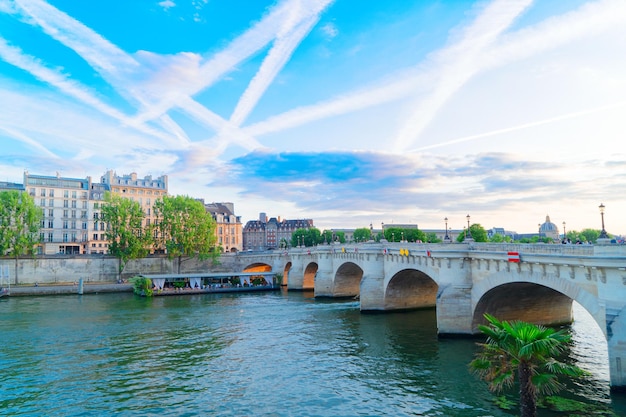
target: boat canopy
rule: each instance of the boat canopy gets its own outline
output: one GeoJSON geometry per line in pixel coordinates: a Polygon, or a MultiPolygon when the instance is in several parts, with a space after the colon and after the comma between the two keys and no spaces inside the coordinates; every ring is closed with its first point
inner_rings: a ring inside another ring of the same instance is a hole
{"type": "Polygon", "coordinates": [[[188,279],[191,288],[202,287],[204,279],[213,282],[217,281],[222,284],[224,280],[229,281],[235,278],[239,278],[240,282],[240,285],[252,285],[252,278],[259,277],[263,277],[268,284],[269,285],[273,285],[273,280],[274,272],[268,271],[270,272],[243,272],[235,273],[231,272],[227,273],[198,273],[176,274],[140,274],[140,276],[151,280],[152,283],[158,288],[164,288],[165,282],[173,282],[188,279]]]}

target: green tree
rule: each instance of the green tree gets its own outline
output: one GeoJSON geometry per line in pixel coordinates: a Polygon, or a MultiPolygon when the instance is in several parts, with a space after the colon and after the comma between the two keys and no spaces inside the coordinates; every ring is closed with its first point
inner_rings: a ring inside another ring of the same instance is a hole
{"type": "Polygon", "coordinates": [[[215,249],[216,238],[215,233],[216,224],[210,213],[208,213],[201,202],[188,196],[165,196],[161,199],[156,201],[154,205],[154,212],[158,220],[157,228],[159,246],[165,248],[169,258],[178,258],[178,273],[180,273],[183,257],[190,259],[197,257],[201,260],[211,258],[216,261],[220,251],[215,249]]]}
{"type": "Polygon", "coordinates": [[[588,228],[581,230],[579,237],[582,242],[596,243],[598,238],[599,238],[601,231],[599,230],[592,229],[588,228]]]}
{"type": "Polygon", "coordinates": [[[145,257],[149,252],[149,248],[152,243],[152,235],[149,230],[145,230],[143,226],[143,222],[145,215],[139,203],[135,201],[107,192],[101,210],[102,219],[107,225],[105,236],[109,242],[108,250],[110,254],[118,258],[118,279],[121,278],[122,273],[128,261],[145,257]]]}
{"type": "Polygon", "coordinates": [[[33,255],[35,252],[35,246],[40,243],[39,233],[40,225],[43,215],[41,208],[37,207],[32,197],[25,192],[21,192],[14,190],[0,192],[0,256],[11,256],[15,258],[16,268],[15,284],[18,285],[17,266],[18,257],[24,255],[33,255]]]}
{"type": "Polygon", "coordinates": [[[440,243],[443,241],[437,237],[436,233],[432,232],[430,232],[425,234],[425,242],[432,243],[440,243]]]}
{"type": "Polygon", "coordinates": [[[357,242],[364,242],[370,240],[372,236],[371,235],[371,230],[368,228],[357,228],[353,233],[353,239],[357,242]]]}
{"type": "MultiPolygon", "coordinates": [[[[469,233],[475,242],[488,242],[487,234],[486,230],[479,224],[475,223],[470,226],[469,233]]],[[[461,233],[457,238],[457,242],[463,242],[465,239],[465,233],[461,233]]]]}
{"type": "Polygon", "coordinates": [[[510,243],[512,240],[510,236],[504,236],[500,234],[494,234],[490,239],[489,237],[489,242],[498,243],[502,243],[507,242],[505,243],[510,243]]]}
{"type": "Polygon", "coordinates": [[[324,239],[322,234],[319,229],[312,227],[314,228],[300,228],[293,232],[291,241],[292,247],[297,247],[303,245],[308,247],[323,243],[324,239]]]}
{"type": "Polygon", "coordinates": [[[521,417],[537,417],[537,399],[540,394],[552,394],[562,389],[563,385],[558,379],[559,374],[574,377],[584,376],[586,372],[575,366],[561,362],[557,359],[567,347],[571,337],[563,330],[557,331],[553,329],[520,321],[501,321],[490,315],[484,314],[490,325],[480,325],[479,329],[488,337],[485,343],[479,343],[481,349],[470,364],[470,369],[482,379],[488,382],[490,390],[498,392],[513,385],[517,376],[519,387],[521,417]]]}

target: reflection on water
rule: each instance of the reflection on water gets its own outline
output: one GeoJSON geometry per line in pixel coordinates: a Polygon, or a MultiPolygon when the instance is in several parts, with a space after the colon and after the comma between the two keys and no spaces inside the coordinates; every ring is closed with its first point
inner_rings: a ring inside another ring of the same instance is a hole
{"type": "MultiPolygon", "coordinates": [[[[438,339],[435,310],[380,314],[360,314],[358,301],[315,300],[307,293],[278,293],[201,295],[144,299],[125,294],[4,299],[0,304],[0,415],[127,415],[324,416],[513,416],[517,411],[503,411],[494,406],[492,393],[466,369],[476,350],[474,339],[438,339]]],[[[607,404],[619,414],[624,414],[624,397],[610,394],[606,342],[592,319],[578,306],[574,316],[572,359],[593,374],[587,382],[570,385],[569,396],[607,404]]],[[[542,410],[539,415],[555,415],[542,410]]]]}

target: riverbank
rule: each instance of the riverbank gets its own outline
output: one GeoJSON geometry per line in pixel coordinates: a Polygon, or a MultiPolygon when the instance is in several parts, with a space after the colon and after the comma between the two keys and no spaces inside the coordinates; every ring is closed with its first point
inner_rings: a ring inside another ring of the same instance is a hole
{"type": "MultiPolygon", "coordinates": [[[[20,296],[38,296],[53,295],[78,294],[79,288],[78,283],[66,282],[68,283],[42,284],[36,286],[32,284],[26,285],[11,285],[10,292],[7,296],[15,297],[20,296]]],[[[111,293],[116,292],[132,292],[133,288],[131,284],[127,283],[107,282],[85,282],[83,285],[83,294],[111,293]]]]}

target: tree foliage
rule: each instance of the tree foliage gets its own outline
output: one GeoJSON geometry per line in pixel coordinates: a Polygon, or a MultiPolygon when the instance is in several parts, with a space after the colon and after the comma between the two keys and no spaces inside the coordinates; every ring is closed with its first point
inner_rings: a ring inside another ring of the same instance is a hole
{"type": "MultiPolygon", "coordinates": [[[[480,224],[476,223],[471,225],[469,229],[469,233],[475,242],[487,242],[488,240],[486,231],[480,224]]],[[[461,233],[457,238],[457,242],[463,242],[465,239],[465,233],[461,233]]]]}
{"type": "Polygon", "coordinates": [[[119,274],[123,272],[124,268],[129,260],[145,257],[149,253],[149,249],[152,242],[150,230],[144,230],[143,223],[145,215],[139,203],[112,193],[106,193],[104,202],[101,209],[102,220],[107,224],[106,237],[109,242],[109,253],[119,259],[119,274]]]}
{"type": "Polygon", "coordinates": [[[321,244],[327,243],[329,244],[333,242],[345,243],[346,241],[345,236],[345,232],[341,231],[324,230],[321,234],[320,238],[321,240],[316,243],[321,244]]]}
{"type": "Polygon", "coordinates": [[[425,242],[432,243],[440,243],[443,241],[437,237],[436,233],[432,232],[430,232],[425,234],[425,242]]]}
{"type": "Polygon", "coordinates": [[[426,242],[427,238],[426,234],[422,231],[416,228],[410,228],[386,227],[384,230],[384,237],[387,241],[392,242],[399,242],[403,241],[412,242],[426,242]]]}
{"type": "Polygon", "coordinates": [[[292,247],[295,247],[303,245],[308,247],[323,243],[322,235],[319,229],[312,227],[314,228],[300,228],[293,232],[291,239],[291,243],[292,247]]]}
{"type": "Polygon", "coordinates": [[[169,258],[179,258],[179,271],[182,257],[205,259],[212,257],[216,259],[220,252],[215,249],[216,238],[215,233],[216,224],[210,213],[208,213],[201,202],[188,196],[165,196],[161,199],[156,201],[154,205],[154,212],[158,219],[157,229],[158,233],[158,244],[166,250],[169,258]]]}
{"type": "Polygon", "coordinates": [[[358,228],[354,230],[353,235],[353,239],[357,242],[365,242],[371,239],[372,238],[371,231],[369,228],[358,228]]]}
{"type": "Polygon", "coordinates": [[[586,374],[581,368],[558,361],[558,359],[567,347],[571,337],[563,330],[556,331],[550,328],[520,321],[501,321],[488,314],[484,315],[490,325],[480,325],[479,329],[487,336],[486,342],[477,344],[482,348],[470,364],[470,369],[482,379],[488,382],[490,390],[498,392],[513,386],[517,376],[519,385],[521,417],[537,417],[537,399],[540,394],[553,394],[562,389],[563,385],[558,379],[559,374],[577,378],[586,374]]]}
{"type": "Polygon", "coordinates": [[[39,237],[40,223],[43,217],[42,209],[37,207],[32,197],[25,192],[21,192],[14,190],[0,192],[0,256],[5,256],[7,255],[17,257],[34,253],[35,247],[40,241],[39,237]]]}

